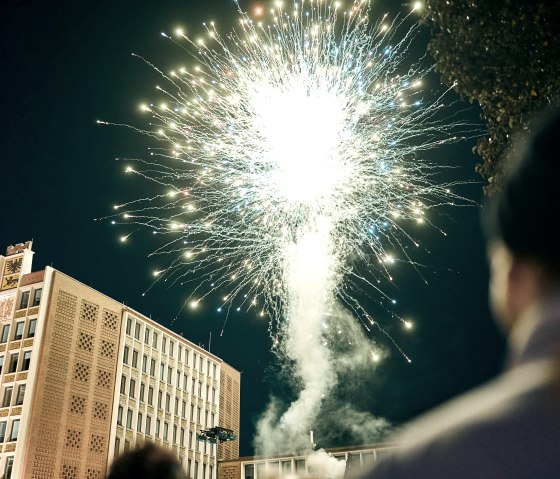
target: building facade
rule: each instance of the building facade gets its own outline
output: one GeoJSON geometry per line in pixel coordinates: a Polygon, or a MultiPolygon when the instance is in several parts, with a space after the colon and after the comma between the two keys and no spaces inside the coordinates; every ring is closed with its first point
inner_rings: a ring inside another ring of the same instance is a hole
{"type": "MultiPolygon", "coordinates": [[[[281,455],[273,457],[266,457],[258,456],[246,457],[220,462],[219,479],[269,479],[281,477],[321,477],[313,469],[308,453],[297,455],[281,455]]],[[[395,448],[395,444],[390,443],[334,448],[324,450],[328,455],[339,461],[344,461],[345,477],[353,477],[358,476],[360,472],[371,468],[375,461],[395,448]]]]}
{"type": "Polygon", "coordinates": [[[191,478],[212,479],[216,476],[216,446],[195,440],[197,431],[218,425],[222,417],[239,427],[239,373],[220,359],[150,319],[53,268],[32,273],[32,244],[28,242],[8,249],[0,258],[0,477],[43,479],[100,479],[105,477],[108,465],[117,455],[146,441],[152,441],[174,451],[191,478]],[[230,415],[222,416],[221,401],[229,405],[230,415]],[[233,385],[227,392],[222,391],[222,385],[233,385]]]}

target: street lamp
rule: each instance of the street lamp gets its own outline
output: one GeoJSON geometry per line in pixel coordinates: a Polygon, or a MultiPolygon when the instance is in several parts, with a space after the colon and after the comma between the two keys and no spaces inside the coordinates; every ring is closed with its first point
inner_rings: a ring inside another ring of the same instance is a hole
{"type": "Polygon", "coordinates": [[[207,429],[204,429],[197,433],[196,438],[197,440],[211,443],[212,444],[216,444],[216,479],[220,478],[219,477],[218,473],[219,463],[219,444],[222,442],[227,442],[232,441],[236,439],[236,435],[234,434],[233,430],[225,428],[219,426],[215,426],[207,429]]]}

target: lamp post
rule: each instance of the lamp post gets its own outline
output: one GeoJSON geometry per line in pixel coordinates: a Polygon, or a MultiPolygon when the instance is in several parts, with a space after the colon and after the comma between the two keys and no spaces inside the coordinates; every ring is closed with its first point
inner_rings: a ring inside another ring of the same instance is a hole
{"type": "Polygon", "coordinates": [[[219,477],[218,473],[219,471],[219,446],[220,442],[227,442],[235,440],[236,436],[231,429],[224,428],[219,426],[215,426],[210,428],[199,431],[196,436],[196,439],[200,441],[208,442],[212,444],[216,444],[216,479],[220,478],[219,477]]]}

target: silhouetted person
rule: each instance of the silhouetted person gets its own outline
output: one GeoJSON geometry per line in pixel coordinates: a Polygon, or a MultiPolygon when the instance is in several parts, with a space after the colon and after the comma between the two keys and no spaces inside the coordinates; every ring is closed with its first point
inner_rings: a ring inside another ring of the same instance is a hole
{"type": "Polygon", "coordinates": [[[401,446],[393,454],[381,460],[364,477],[374,479],[463,479],[520,479],[560,478],[560,236],[560,111],[555,111],[532,127],[533,134],[517,146],[518,157],[507,172],[502,192],[490,199],[484,214],[490,264],[490,302],[496,318],[507,333],[509,352],[507,369],[493,381],[455,400],[410,424],[397,441],[401,446]]]}
{"type": "Polygon", "coordinates": [[[148,442],[144,446],[123,454],[112,463],[107,479],[187,479],[187,476],[181,465],[171,451],[160,447],[148,442]]]}

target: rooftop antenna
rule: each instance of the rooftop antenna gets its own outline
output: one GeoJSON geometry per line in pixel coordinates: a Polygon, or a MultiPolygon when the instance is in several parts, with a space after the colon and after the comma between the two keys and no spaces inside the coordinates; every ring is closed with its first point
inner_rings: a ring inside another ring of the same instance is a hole
{"type": "Polygon", "coordinates": [[[211,343],[212,335],[210,330],[209,335],[209,341],[208,352],[211,352],[211,343]]]}

